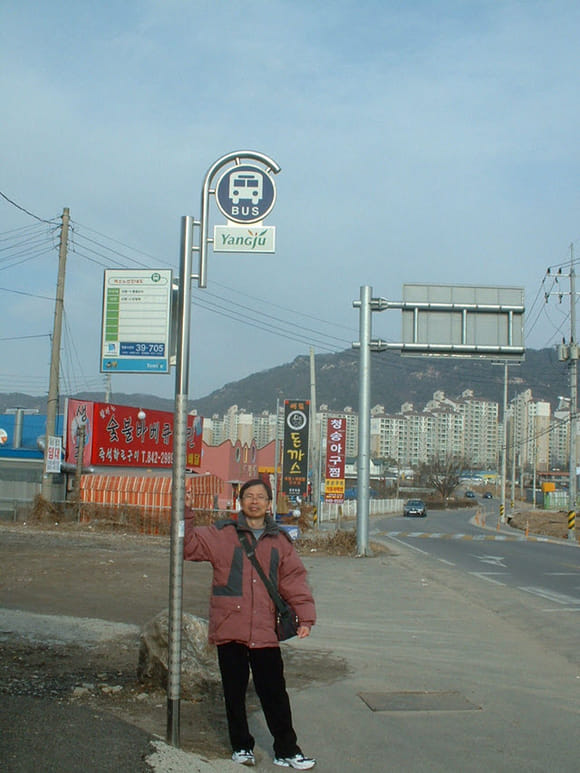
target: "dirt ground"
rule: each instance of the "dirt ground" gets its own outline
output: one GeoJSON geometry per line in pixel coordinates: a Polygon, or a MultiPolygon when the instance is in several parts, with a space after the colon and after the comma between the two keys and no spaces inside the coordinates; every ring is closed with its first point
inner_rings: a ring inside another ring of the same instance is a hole
{"type": "MultiPolygon", "coordinates": [[[[97,531],[88,525],[35,523],[19,524],[0,522],[0,608],[131,624],[141,630],[145,623],[168,605],[169,538],[97,531]]],[[[141,684],[136,677],[140,639],[138,633],[87,644],[59,644],[18,636],[9,630],[0,630],[0,695],[44,697],[64,704],[75,701],[102,711],[110,712],[146,731],[164,738],[167,718],[166,694],[162,689],[141,684]]],[[[181,743],[184,750],[217,757],[228,753],[226,728],[220,689],[210,688],[199,702],[181,701],[181,743]]],[[[348,664],[324,651],[303,653],[298,649],[283,644],[288,687],[300,689],[308,685],[330,683],[348,674],[348,664]]],[[[185,562],[184,571],[183,610],[206,618],[211,574],[208,565],[185,562]]],[[[562,538],[567,537],[567,514],[541,511],[521,511],[513,516],[510,526],[529,533],[562,538]]],[[[339,533],[334,539],[304,539],[299,547],[305,561],[324,560],[325,555],[353,556],[357,541],[352,534],[339,533]]],[[[258,710],[257,698],[250,687],[248,698],[249,711],[258,710]]]]}
{"type": "Polygon", "coordinates": [[[565,539],[568,535],[568,519],[567,512],[557,511],[529,510],[523,510],[515,513],[510,521],[510,526],[521,531],[527,531],[531,534],[565,539]]]}
{"type": "MultiPolygon", "coordinates": [[[[109,534],[97,533],[75,525],[7,524],[0,521],[0,608],[25,611],[42,615],[55,615],[132,624],[140,631],[148,620],[168,606],[169,540],[165,537],[150,537],[119,533],[109,534]]],[[[0,695],[25,696],[49,698],[62,704],[74,702],[116,715],[150,733],[165,737],[167,717],[166,694],[162,689],[139,683],[137,676],[140,636],[136,633],[118,638],[80,644],[52,643],[18,635],[9,630],[0,630],[0,695]]],[[[228,754],[227,735],[221,690],[210,687],[198,702],[181,700],[181,745],[184,750],[200,753],[208,757],[220,757],[228,754]]],[[[348,672],[347,664],[325,651],[305,652],[283,644],[287,686],[299,689],[313,683],[324,684],[343,678],[348,672]]],[[[208,565],[185,562],[184,567],[183,611],[207,617],[211,573],[208,565]]],[[[324,560],[325,551],[311,542],[303,546],[310,560],[324,560]]],[[[248,693],[248,711],[258,710],[257,698],[251,687],[248,693]]],[[[330,544],[330,552],[336,554],[341,545],[330,544]]]]}

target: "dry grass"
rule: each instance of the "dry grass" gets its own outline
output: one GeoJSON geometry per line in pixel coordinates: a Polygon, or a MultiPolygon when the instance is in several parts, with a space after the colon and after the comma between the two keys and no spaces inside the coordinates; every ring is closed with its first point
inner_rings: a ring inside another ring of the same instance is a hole
{"type": "Polygon", "coordinates": [[[532,534],[540,535],[565,539],[568,535],[568,521],[567,512],[556,511],[529,510],[514,513],[510,521],[510,525],[515,528],[525,532],[527,530],[532,534]]]}
{"type": "Polygon", "coordinates": [[[320,534],[314,534],[310,532],[302,533],[296,542],[296,546],[299,553],[304,554],[317,552],[329,555],[356,555],[357,549],[357,542],[355,533],[351,531],[342,531],[338,530],[333,532],[320,534]]]}
{"type": "MultiPolygon", "coordinates": [[[[302,532],[295,544],[298,552],[302,555],[310,555],[314,554],[323,555],[354,557],[358,556],[357,541],[357,537],[354,531],[337,530],[332,532],[316,533],[310,531],[306,533],[302,532]]],[[[389,549],[386,546],[375,543],[370,544],[372,553],[390,553],[389,549]]]]}

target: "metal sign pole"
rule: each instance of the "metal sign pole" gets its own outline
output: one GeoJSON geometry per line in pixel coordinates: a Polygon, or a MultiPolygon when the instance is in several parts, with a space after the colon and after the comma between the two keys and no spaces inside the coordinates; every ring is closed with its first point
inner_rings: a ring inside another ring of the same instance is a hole
{"type": "Polygon", "coordinates": [[[168,638],[167,730],[167,741],[174,746],[180,747],[181,622],[182,618],[184,522],[186,450],[187,434],[187,408],[189,372],[189,351],[191,296],[191,272],[193,241],[193,218],[185,215],[182,219],[179,297],[178,298],[178,334],[176,366],[174,421],[170,564],[170,580],[168,638]]]}
{"type": "Polygon", "coordinates": [[[506,495],[507,473],[507,455],[508,445],[507,422],[508,385],[508,361],[504,362],[504,381],[503,404],[503,447],[501,471],[501,494],[500,517],[500,523],[506,523],[506,495]]]}
{"type": "Polygon", "coordinates": [[[216,192],[210,186],[215,175],[222,167],[231,162],[238,164],[245,158],[258,161],[267,167],[268,173],[278,174],[280,166],[267,156],[256,151],[238,151],[227,154],[216,161],[207,172],[202,186],[199,255],[199,270],[197,275],[192,274],[193,231],[194,221],[191,216],[182,216],[180,271],[180,284],[178,294],[176,374],[175,387],[171,525],[170,562],[170,579],[168,639],[167,730],[166,741],[176,747],[180,746],[181,635],[182,629],[183,561],[185,485],[187,430],[187,405],[189,386],[189,359],[191,303],[191,280],[196,278],[200,288],[205,288],[207,283],[207,248],[211,240],[208,236],[209,216],[209,195],[216,192]]]}
{"type": "Polygon", "coordinates": [[[360,350],[359,383],[359,416],[358,449],[358,463],[357,476],[358,480],[357,499],[357,553],[361,556],[368,556],[369,504],[370,458],[370,367],[371,323],[371,306],[372,288],[368,286],[360,286],[360,330],[359,334],[360,350]]]}

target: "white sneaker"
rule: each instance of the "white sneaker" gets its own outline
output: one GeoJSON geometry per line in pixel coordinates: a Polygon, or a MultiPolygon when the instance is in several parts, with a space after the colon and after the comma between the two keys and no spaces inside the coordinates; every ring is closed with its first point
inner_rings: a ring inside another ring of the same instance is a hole
{"type": "Polygon", "coordinates": [[[234,751],[232,755],[232,761],[249,766],[255,766],[255,757],[252,750],[240,750],[238,751],[234,751]]]}
{"type": "Polygon", "coordinates": [[[274,764],[285,767],[289,767],[300,770],[307,770],[313,768],[316,764],[316,759],[305,757],[301,752],[291,757],[284,758],[274,757],[274,764]]]}

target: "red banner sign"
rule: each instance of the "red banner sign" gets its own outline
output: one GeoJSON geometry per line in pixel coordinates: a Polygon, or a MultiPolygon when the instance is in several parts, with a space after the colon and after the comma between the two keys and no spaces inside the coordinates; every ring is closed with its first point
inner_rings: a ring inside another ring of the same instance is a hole
{"type": "MultiPolygon", "coordinates": [[[[83,466],[170,467],[173,463],[173,413],[104,403],[95,403],[88,401],[68,400],[65,462],[77,464],[80,443],[84,443],[83,466]]],[[[198,467],[201,462],[203,419],[197,416],[187,416],[186,467],[198,467]]]]}
{"type": "Polygon", "coordinates": [[[327,424],[325,499],[326,502],[344,502],[345,486],[345,477],[346,431],[346,417],[340,418],[328,418],[327,424]]]}

